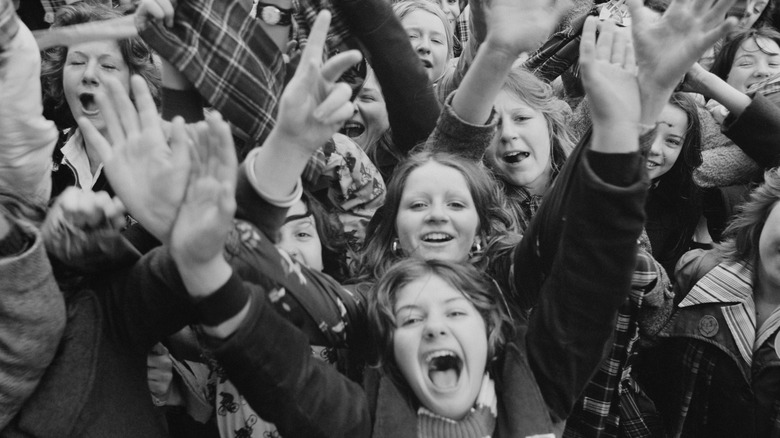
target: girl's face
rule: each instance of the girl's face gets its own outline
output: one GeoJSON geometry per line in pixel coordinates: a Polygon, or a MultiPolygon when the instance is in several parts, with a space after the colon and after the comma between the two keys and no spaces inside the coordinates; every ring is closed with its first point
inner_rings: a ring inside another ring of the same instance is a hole
{"type": "Polygon", "coordinates": [[[762,81],[770,76],[780,72],[780,48],[777,43],[767,38],[759,37],[746,39],[737,51],[734,58],[731,69],[728,74],[727,83],[738,90],[744,93],[752,85],[762,81]]]}
{"type": "Polygon", "coordinates": [[[676,162],[679,156],[684,143],[688,122],[687,114],[681,109],[671,104],[667,104],[660,115],[658,122],[657,134],[651,148],[647,162],[647,166],[649,177],[654,180],[662,176],[668,172],[676,162]]]}
{"type": "Polygon", "coordinates": [[[500,116],[498,132],[493,142],[487,151],[487,157],[492,166],[502,174],[507,181],[514,185],[524,187],[534,194],[542,194],[549,186],[552,176],[551,151],[552,150],[548,126],[543,114],[509,92],[501,91],[496,99],[495,107],[500,116]]]}
{"type": "Polygon", "coordinates": [[[438,276],[431,275],[414,281],[397,291],[394,312],[396,327],[393,338],[394,358],[403,376],[422,405],[438,415],[453,419],[461,419],[467,414],[476,401],[485,372],[488,352],[487,331],[485,322],[475,307],[464,295],[438,276]]]}
{"type": "Polygon", "coordinates": [[[294,259],[302,264],[318,271],[323,271],[322,250],[322,245],[317,230],[314,216],[309,211],[303,201],[298,201],[288,212],[285,223],[280,230],[280,238],[276,246],[280,249],[286,252],[294,259]]]}
{"type": "Polygon", "coordinates": [[[437,16],[431,13],[418,9],[407,14],[401,21],[403,26],[406,31],[412,46],[420,58],[427,72],[431,82],[435,82],[443,75],[447,60],[449,44],[444,24],[437,16]]]}
{"type": "Polygon", "coordinates": [[[451,29],[455,29],[457,17],[461,14],[459,2],[458,0],[440,0],[440,6],[444,11],[448,19],[448,23],[451,29]]]}
{"type": "Polygon", "coordinates": [[[345,134],[352,138],[361,148],[365,149],[376,142],[389,127],[389,121],[384,99],[379,85],[374,74],[370,74],[355,101],[357,111],[350,120],[346,122],[344,128],[345,134]]]}
{"type": "Polygon", "coordinates": [[[108,40],[77,44],[69,47],[63,70],[63,89],[65,97],[74,118],[87,117],[97,129],[101,131],[105,130],[105,124],[95,101],[94,96],[99,93],[104,93],[103,80],[107,77],[114,77],[129,91],[130,73],[119,46],[116,41],[108,40]]]}
{"type": "Polygon", "coordinates": [[[475,241],[479,224],[479,218],[465,177],[456,169],[431,161],[417,168],[410,173],[404,186],[396,218],[396,229],[401,249],[409,256],[427,260],[433,259],[460,262],[467,261],[469,251],[475,241]]]}
{"type": "Polygon", "coordinates": [[[780,203],[776,203],[767,218],[759,238],[759,251],[760,267],[759,274],[763,280],[776,287],[780,287],[780,208],[778,208],[780,203]]]}
{"type": "Polygon", "coordinates": [[[768,0],[749,0],[748,2],[745,16],[741,19],[739,23],[740,27],[747,29],[753,26],[768,5],[768,0]]]}

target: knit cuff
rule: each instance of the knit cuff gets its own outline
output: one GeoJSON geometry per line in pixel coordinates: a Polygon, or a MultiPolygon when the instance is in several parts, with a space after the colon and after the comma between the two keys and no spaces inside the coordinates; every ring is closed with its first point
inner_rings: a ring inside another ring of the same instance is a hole
{"type": "Polygon", "coordinates": [[[244,164],[249,182],[257,193],[260,196],[269,203],[275,206],[283,208],[289,208],[296,204],[301,199],[303,192],[303,185],[300,177],[299,177],[295,187],[290,195],[283,198],[275,198],[269,195],[265,191],[260,185],[257,179],[254,168],[254,163],[257,158],[257,153],[253,150],[247,157],[244,164]]]}
{"type": "Polygon", "coordinates": [[[249,293],[238,275],[234,272],[227,282],[214,293],[196,303],[196,308],[202,324],[208,326],[215,327],[235,316],[244,308],[249,299],[249,293]]]}
{"type": "Polygon", "coordinates": [[[23,230],[16,222],[9,219],[11,227],[8,233],[4,238],[0,239],[0,258],[17,256],[30,248],[34,240],[23,231],[23,230]]]}

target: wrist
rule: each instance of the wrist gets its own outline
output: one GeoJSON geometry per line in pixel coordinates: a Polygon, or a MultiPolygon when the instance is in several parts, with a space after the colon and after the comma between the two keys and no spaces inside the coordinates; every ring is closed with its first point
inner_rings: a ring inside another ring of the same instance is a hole
{"type": "Polygon", "coordinates": [[[509,60],[510,64],[514,62],[517,58],[525,49],[517,47],[513,42],[502,41],[495,33],[488,32],[482,45],[485,48],[481,49],[493,58],[501,60],[509,60]]]}
{"type": "Polygon", "coordinates": [[[200,261],[194,260],[184,255],[180,255],[172,254],[178,269],[184,285],[188,292],[193,298],[200,299],[210,296],[215,292],[229,280],[232,274],[232,269],[220,252],[217,256],[207,261],[200,261]]]}

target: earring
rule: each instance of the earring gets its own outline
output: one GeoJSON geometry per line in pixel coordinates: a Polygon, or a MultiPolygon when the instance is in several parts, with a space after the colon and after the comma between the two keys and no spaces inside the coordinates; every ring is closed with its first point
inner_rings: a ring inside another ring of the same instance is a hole
{"type": "Polygon", "coordinates": [[[400,246],[399,240],[398,238],[394,238],[391,244],[391,252],[397,256],[401,256],[402,255],[400,251],[399,244],[400,246]]]}
{"type": "Polygon", "coordinates": [[[475,256],[481,254],[483,249],[481,243],[481,238],[477,237],[479,238],[475,238],[475,240],[469,252],[469,256],[470,258],[475,256]]]}

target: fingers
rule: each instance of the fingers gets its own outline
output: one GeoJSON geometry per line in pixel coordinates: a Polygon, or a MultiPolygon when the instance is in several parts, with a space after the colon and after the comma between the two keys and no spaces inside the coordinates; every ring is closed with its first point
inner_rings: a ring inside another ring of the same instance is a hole
{"type": "Polygon", "coordinates": [[[77,122],[82,134],[87,142],[93,146],[97,152],[100,159],[103,163],[109,162],[113,157],[113,151],[111,145],[100,133],[88,119],[84,117],[79,117],[77,122]]]}
{"type": "Polygon", "coordinates": [[[124,226],[124,207],[121,203],[113,199],[105,192],[92,192],[70,187],[58,197],[57,203],[65,220],[74,226],[81,229],[90,229],[108,226],[116,229],[124,226]]]}
{"type": "Polygon", "coordinates": [[[600,60],[605,60],[609,62],[612,56],[614,35],[616,26],[610,19],[599,23],[599,34],[596,43],[596,57],[600,60]]]}
{"type": "Polygon", "coordinates": [[[598,18],[591,16],[586,19],[583,28],[580,45],[580,57],[582,63],[587,63],[594,60],[596,57],[596,33],[598,26],[598,18]]]}
{"type": "MultiPolygon", "coordinates": [[[[112,111],[112,117],[117,117],[125,135],[125,138],[140,131],[140,123],[137,111],[130,98],[129,92],[116,78],[110,77],[104,77],[103,81],[112,111]]],[[[103,113],[103,107],[99,108],[103,113]]]]}
{"type": "Polygon", "coordinates": [[[183,166],[187,166],[191,165],[190,161],[190,148],[194,147],[189,135],[188,136],[186,125],[183,118],[179,116],[175,116],[171,124],[171,129],[170,144],[173,162],[175,167],[183,166]]]}
{"type": "Polygon", "coordinates": [[[220,113],[216,112],[207,118],[210,149],[211,149],[209,157],[211,161],[210,166],[210,174],[220,181],[228,183],[234,187],[236,183],[238,162],[234,144],[229,124],[223,120],[220,113]]]}
{"type": "Polygon", "coordinates": [[[647,19],[647,11],[644,6],[642,0],[626,0],[626,4],[628,7],[632,22],[632,27],[641,28],[646,25],[647,19]]]}
{"type": "Polygon", "coordinates": [[[319,62],[322,56],[322,52],[324,47],[331,18],[330,12],[326,10],[322,10],[317,16],[310,32],[306,46],[302,54],[302,63],[311,62],[319,62]]]}
{"type": "Polygon", "coordinates": [[[625,62],[627,47],[631,45],[627,29],[620,28],[613,24],[614,29],[611,53],[610,62],[624,67],[625,62]]]}
{"type": "Polygon", "coordinates": [[[353,106],[349,100],[351,96],[351,89],[346,83],[339,83],[334,85],[327,97],[316,109],[313,115],[319,121],[324,124],[331,124],[345,121],[351,117],[354,111],[353,106]]]}
{"type": "Polygon", "coordinates": [[[623,63],[623,68],[630,71],[633,73],[637,73],[637,62],[634,47],[633,41],[630,33],[626,32],[627,36],[627,41],[625,45],[625,57],[623,63]]]}
{"type": "MultiPolygon", "coordinates": [[[[146,128],[160,128],[161,124],[157,109],[146,81],[140,75],[133,75],[131,78],[131,87],[137,110],[141,127],[146,128]]],[[[123,98],[123,104],[130,103],[129,98],[125,101],[123,98]]]]}
{"type": "Polygon", "coordinates": [[[322,77],[327,81],[334,82],[340,78],[349,68],[361,61],[362,55],[360,51],[356,50],[350,50],[338,54],[327,60],[322,67],[321,72],[322,77]]]}
{"type": "Polygon", "coordinates": [[[169,0],[157,0],[159,4],[164,12],[165,24],[169,28],[173,26],[174,18],[174,4],[169,0]]]}

